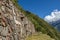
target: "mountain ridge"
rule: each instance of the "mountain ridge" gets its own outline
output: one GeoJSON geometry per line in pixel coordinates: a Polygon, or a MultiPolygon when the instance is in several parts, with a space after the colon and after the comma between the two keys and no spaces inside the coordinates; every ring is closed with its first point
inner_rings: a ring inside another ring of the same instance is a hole
{"type": "MultiPolygon", "coordinates": [[[[60,36],[59,33],[51,25],[44,21],[43,19],[40,18],[38,16],[28,11],[23,10],[18,4],[18,3],[17,3],[18,1],[17,0],[4,0],[2,1],[2,0],[0,0],[0,1],[3,5],[0,4],[1,7],[0,7],[1,9],[0,9],[0,13],[1,15],[0,15],[1,17],[0,18],[1,19],[0,22],[2,23],[0,24],[0,28],[2,28],[2,29],[0,29],[0,30],[2,30],[2,32],[0,31],[1,34],[0,34],[0,38],[1,40],[4,39],[4,40],[25,40],[26,37],[28,37],[28,36],[33,34],[36,33],[36,32],[39,33],[39,32],[42,32],[42,35],[40,37],[43,36],[45,34],[56,40],[60,40],[60,36]],[[3,5],[5,5],[3,6],[3,5]],[[8,35],[7,34],[8,33],[8,35]],[[2,35],[4,35],[2,36],[2,35]],[[8,1],[8,2],[7,1],[8,1]],[[4,29],[3,28],[4,28],[4,29]],[[3,30],[2,30],[3,29],[3,30]]],[[[38,36],[37,36],[38,37],[38,36]]],[[[44,36],[45,37],[45,36],[44,36]]],[[[29,37],[30,38],[30,37],[29,37]]],[[[47,38],[46,39],[47,39],[47,38]]],[[[27,40],[28,40],[28,39],[27,40]]]]}
{"type": "MultiPolygon", "coordinates": [[[[56,37],[57,35],[55,34],[56,33],[56,30],[51,25],[44,21],[44,20],[38,17],[38,16],[31,13],[32,12],[26,11],[27,13],[25,14],[28,17],[29,20],[31,20],[33,24],[35,25],[35,28],[38,32],[42,32],[42,33],[48,34],[50,36],[53,38],[56,37]],[[34,19],[34,20],[31,19],[34,19]],[[35,20],[35,21],[34,20],[35,20]],[[55,31],[54,30],[55,30],[55,31]],[[56,36],[55,35],[56,35],[56,36]]],[[[59,33],[57,32],[57,34],[59,33]]],[[[55,39],[58,40],[58,39],[55,39]]],[[[59,38],[60,38],[60,37],[59,38]]]]}

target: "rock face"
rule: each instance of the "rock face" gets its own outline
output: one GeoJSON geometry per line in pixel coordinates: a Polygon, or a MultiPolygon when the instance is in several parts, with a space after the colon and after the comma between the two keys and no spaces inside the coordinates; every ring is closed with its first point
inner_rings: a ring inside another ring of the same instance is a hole
{"type": "Polygon", "coordinates": [[[0,40],[25,40],[26,36],[27,36],[31,34],[35,33],[35,29],[33,24],[27,19],[28,18],[24,16],[24,14],[17,9],[16,6],[15,7],[11,0],[0,0],[0,40]]]}

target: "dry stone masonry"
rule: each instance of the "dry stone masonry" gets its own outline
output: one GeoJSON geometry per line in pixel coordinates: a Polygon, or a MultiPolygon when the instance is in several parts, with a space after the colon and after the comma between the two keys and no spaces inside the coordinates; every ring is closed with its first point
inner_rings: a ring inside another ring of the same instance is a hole
{"type": "Polygon", "coordinates": [[[34,33],[35,33],[34,25],[26,18],[28,17],[25,17],[23,13],[19,11],[16,7],[12,2],[11,0],[0,0],[0,40],[25,40],[26,36],[30,35],[34,33]]]}

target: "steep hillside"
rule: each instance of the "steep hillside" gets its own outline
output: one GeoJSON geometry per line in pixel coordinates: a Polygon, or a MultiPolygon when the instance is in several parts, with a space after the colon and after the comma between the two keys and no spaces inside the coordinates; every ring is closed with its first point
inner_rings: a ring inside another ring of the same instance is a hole
{"type": "Polygon", "coordinates": [[[17,2],[19,1],[17,0],[0,0],[0,40],[26,40],[24,39],[28,40],[60,40],[60,36],[58,32],[50,25],[42,19],[40,18],[36,15],[35,15],[32,13],[28,11],[23,10],[21,7],[22,6],[19,6],[17,2]],[[46,38],[45,39],[45,37],[46,37],[46,38]],[[35,39],[35,38],[36,38],[37,39],[35,39]]]}
{"type": "Polygon", "coordinates": [[[30,12],[26,11],[25,15],[26,15],[29,20],[33,22],[32,23],[35,25],[35,29],[37,32],[41,32],[50,36],[51,37],[57,39],[55,40],[60,40],[60,36],[56,30],[50,25],[42,19],[38,17],[38,16],[33,14],[30,12]]]}

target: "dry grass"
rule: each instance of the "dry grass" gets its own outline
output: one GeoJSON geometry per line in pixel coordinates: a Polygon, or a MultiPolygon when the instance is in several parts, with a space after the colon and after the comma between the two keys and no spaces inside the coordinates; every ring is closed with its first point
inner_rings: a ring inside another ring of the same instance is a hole
{"type": "Polygon", "coordinates": [[[46,34],[38,33],[31,35],[30,36],[25,39],[27,40],[56,40],[52,38],[46,34]]]}

